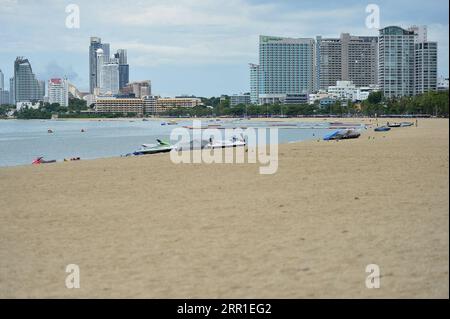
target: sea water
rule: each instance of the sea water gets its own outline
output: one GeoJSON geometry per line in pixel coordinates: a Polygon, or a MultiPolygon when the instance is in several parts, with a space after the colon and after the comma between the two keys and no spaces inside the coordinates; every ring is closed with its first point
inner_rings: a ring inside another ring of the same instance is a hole
{"type": "MultiPolygon", "coordinates": [[[[143,144],[155,143],[157,137],[168,141],[172,129],[186,125],[193,125],[192,121],[182,120],[176,120],[178,125],[167,125],[161,120],[155,120],[143,121],[139,119],[133,120],[113,120],[103,119],[101,120],[0,120],[0,166],[11,166],[29,164],[37,157],[42,156],[49,161],[55,159],[59,161],[65,158],[79,157],[83,159],[90,159],[112,157],[116,157],[135,151],[143,144]],[[51,129],[54,133],[47,133],[51,129]]],[[[216,123],[228,128],[242,127],[278,127],[278,143],[286,143],[315,139],[319,139],[331,131],[327,127],[328,123],[278,122],[224,120],[216,123]],[[288,126],[280,126],[284,123],[288,126]]],[[[213,124],[212,121],[204,120],[201,125],[213,124]]]]}

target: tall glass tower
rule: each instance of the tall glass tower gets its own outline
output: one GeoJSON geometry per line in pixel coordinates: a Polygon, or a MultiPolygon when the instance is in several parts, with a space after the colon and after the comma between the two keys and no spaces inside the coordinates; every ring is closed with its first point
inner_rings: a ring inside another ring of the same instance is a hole
{"type": "Polygon", "coordinates": [[[119,49],[115,55],[115,57],[118,61],[119,65],[119,88],[121,89],[125,87],[129,82],[129,66],[127,62],[127,50],[123,49],[119,49]]]}
{"type": "Polygon", "coordinates": [[[0,70],[0,90],[4,90],[4,75],[1,69],[0,70]]]}
{"type": "Polygon", "coordinates": [[[258,104],[259,92],[258,84],[259,82],[259,65],[255,64],[249,64],[250,76],[250,100],[252,104],[258,104]]]}
{"type": "Polygon", "coordinates": [[[414,93],[414,71],[415,67],[414,63],[415,35],[414,31],[406,30],[396,26],[390,26],[379,30],[379,84],[384,96],[389,98],[403,96],[412,96],[414,93]]]}
{"type": "Polygon", "coordinates": [[[90,37],[89,58],[89,73],[90,93],[93,94],[95,87],[99,87],[100,75],[98,72],[97,59],[97,50],[102,49],[105,62],[108,62],[110,57],[110,45],[107,43],[101,43],[101,38],[97,37],[90,37]]]}
{"type": "Polygon", "coordinates": [[[30,62],[22,57],[17,57],[14,64],[14,92],[15,96],[14,101],[16,102],[29,101],[42,101],[45,93],[45,89],[43,90],[40,82],[36,78],[32,70],[30,62]]]}
{"type": "Polygon", "coordinates": [[[259,83],[258,87],[260,104],[262,99],[268,103],[273,103],[281,100],[287,95],[311,94],[314,89],[314,62],[315,41],[311,38],[290,38],[266,36],[260,36],[259,43],[259,83]]]}

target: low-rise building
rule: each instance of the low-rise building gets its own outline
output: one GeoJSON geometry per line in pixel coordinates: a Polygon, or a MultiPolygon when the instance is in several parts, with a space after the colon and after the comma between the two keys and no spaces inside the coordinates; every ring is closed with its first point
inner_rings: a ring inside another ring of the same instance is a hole
{"type": "Polygon", "coordinates": [[[39,101],[22,101],[16,103],[16,111],[20,111],[20,110],[25,108],[32,109],[39,109],[39,108],[41,104],[39,101]]]}
{"type": "Polygon", "coordinates": [[[242,94],[235,94],[230,96],[230,106],[232,107],[236,106],[240,104],[248,105],[251,104],[251,97],[250,93],[244,93],[242,94]]]}
{"type": "Polygon", "coordinates": [[[438,80],[437,87],[437,91],[445,91],[449,90],[449,78],[441,78],[438,80]]]}
{"type": "Polygon", "coordinates": [[[336,103],[337,99],[330,97],[325,97],[327,98],[320,99],[319,102],[320,107],[326,107],[335,103],[336,103]]]}
{"type": "Polygon", "coordinates": [[[104,97],[98,97],[96,100],[96,104],[95,108],[96,112],[101,113],[136,113],[137,115],[141,115],[144,113],[144,109],[143,100],[139,98],[126,98],[104,97]]]}
{"type": "Polygon", "coordinates": [[[327,92],[323,91],[319,91],[319,92],[313,94],[309,94],[309,98],[308,101],[310,105],[312,105],[316,103],[316,101],[318,102],[323,99],[331,97],[331,95],[327,92]]]}
{"type": "Polygon", "coordinates": [[[143,81],[138,81],[129,83],[121,89],[121,93],[128,94],[132,93],[134,94],[136,98],[142,98],[146,96],[150,96],[152,94],[151,89],[151,82],[150,80],[147,80],[143,81]]]}
{"type": "Polygon", "coordinates": [[[286,96],[283,102],[283,104],[287,105],[308,104],[309,94],[304,93],[306,94],[286,94],[286,96]]]}
{"type": "Polygon", "coordinates": [[[181,107],[186,108],[191,108],[202,104],[201,99],[197,98],[162,98],[155,96],[148,95],[141,98],[129,97],[105,97],[97,96],[95,103],[96,103],[95,110],[99,113],[135,113],[139,115],[148,114],[158,114],[163,113],[171,108],[177,108],[181,107]]]}
{"type": "Polygon", "coordinates": [[[346,101],[350,100],[351,101],[363,101],[367,99],[370,93],[375,91],[379,91],[379,86],[374,85],[367,87],[357,87],[350,81],[337,81],[336,86],[332,86],[328,87],[328,94],[333,97],[340,100],[346,101]]]}
{"type": "Polygon", "coordinates": [[[202,102],[200,98],[192,98],[178,97],[176,98],[158,98],[157,101],[157,106],[162,109],[185,107],[190,108],[202,105],[202,102]]]}
{"type": "Polygon", "coordinates": [[[328,89],[328,93],[335,97],[336,98],[342,100],[354,100],[357,94],[357,89],[353,82],[349,81],[337,81],[337,84],[334,86],[329,86],[328,89]]]}

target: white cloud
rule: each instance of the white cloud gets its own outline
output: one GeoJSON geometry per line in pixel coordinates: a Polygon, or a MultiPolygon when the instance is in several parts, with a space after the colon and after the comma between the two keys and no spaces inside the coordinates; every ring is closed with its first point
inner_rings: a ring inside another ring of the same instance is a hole
{"type": "MultiPolygon", "coordinates": [[[[262,34],[297,37],[313,37],[320,35],[327,37],[337,37],[342,32],[363,35],[377,35],[376,30],[369,30],[365,28],[366,4],[355,0],[342,0],[338,2],[309,1],[286,1],[258,2],[254,0],[77,0],[39,0],[0,0],[0,37],[2,41],[0,48],[0,67],[11,66],[15,56],[24,55],[31,58],[34,69],[45,71],[49,62],[55,61],[65,70],[74,70],[79,76],[80,85],[85,88],[88,70],[87,57],[90,36],[100,36],[104,42],[110,43],[112,52],[119,48],[127,48],[131,75],[139,77],[154,74],[153,70],[175,70],[181,66],[193,66],[194,70],[203,66],[225,73],[232,67],[247,75],[247,62],[257,62],[258,52],[258,36],[262,34]],[[81,15],[81,28],[77,30],[65,28],[65,6],[70,3],[79,4],[81,15]]],[[[400,24],[404,26],[426,22],[429,26],[429,38],[439,42],[439,56],[440,74],[448,74],[448,13],[446,22],[432,16],[439,13],[435,8],[416,1],[408,7],[423,7],[427,14],[409,15],[404,12],[405,1],[388,2],[379,0],[383,10],[382,24],[400,24]]],[[[236,80],[230,77],[230,86],[235,85],[236,80]]],[[[247,78],[243,78],[240,83],[247,83],[247,78]]],[[[159,79],[151,78],[156,84],[159,79]]]]}

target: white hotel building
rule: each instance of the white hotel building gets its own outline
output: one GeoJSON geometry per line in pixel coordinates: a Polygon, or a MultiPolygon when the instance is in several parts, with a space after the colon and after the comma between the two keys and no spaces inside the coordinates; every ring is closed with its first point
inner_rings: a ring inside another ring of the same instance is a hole
{"type": "Polygon", "coordinates": [[[62,106],[67,107],[69,104],[68,100],[69,100],[68,80],[66,79],[54,78],[55,79],[50,79],[48,82],[48,100],[50,104],[54,103],[58,103],[62,106]]]}

